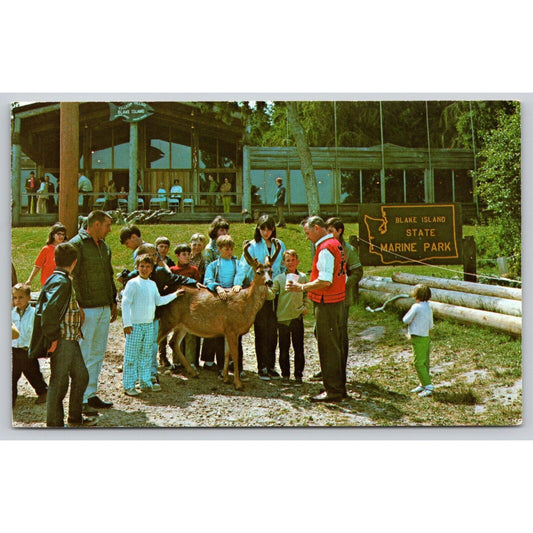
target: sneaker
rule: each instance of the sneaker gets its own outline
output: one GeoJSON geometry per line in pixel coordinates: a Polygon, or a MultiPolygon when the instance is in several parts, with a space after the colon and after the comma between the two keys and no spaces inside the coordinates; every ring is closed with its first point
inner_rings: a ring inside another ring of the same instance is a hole
{"type": "Polygon", "coordinates": [[[290,384],[290,378],[288,377],[282,377],[282,385],[287,386],[291,385],[290,384]]]}
{"type": "Polygon", "coordinates": [[[313,375],[310,379],[310,381],[322,381],[322,373],[321,371],[313,375]]]}
{"type": "Polygon", "coordinates": [[[158,392],[162,391],[162,388],[159,383],[154,383],[152,386],[152,391],[154,392],[158,392]]]}
{"type": "Polygon", "coordinates": [[[68,420],[67,421],[67,427],[71,428],[86,427],[93,426],[97,425],[98,421],[98,419],[94,417],[88,417],[82,416],[82,421],[80,422],[76,422],[68,420]]]}
{"type": "Polygon", "coordinates": [[[267,371],[269,376],[272,380],[276,380],[281,379],[281,377],[279,373],[276,370],[272,369],[268,369],[267,371]]]}
{"type": "Polygon", "coordinates": [[[270,380],[271,379],[268,372],[266,368],[262,368],[258,373],[259,380],[260,379],[266,381],[270,380]]]}
{"type": "Polygon", "coordinates": [[[414,388],[409,392],[413,393],[417,393],[417,394],[423,391],[424,389],[425,388],[421,385],[418,386],[414,388]]]}
{"type": "Polygon", "coordinates": [[[247,375],[245,371],[241,371],[239,376],[241,381],[249,381],[249,377],[247,375]]]}
{"type": "Polygon", "coordinates": [[[424,388],[424,390],[419,393],[418,394],[419,397],[426,397],[431,396],[431,395],[433,391],[433,387],[429,388],[431,386],[428,386],[424,388]]]}
{"type": "Polygon", "coordinates": [[[303,385],[303,381],[302,377],[296,377],[295,380],[295,386],[297,386],[298,387],[303,385]]]}
{"type": "Polygon", "coordinates": [[[131,396],[137,396],[141,394],[136,388],[131,388],[129,389],[125,389],[124,392],[126,395],[131,396]]]}
{"type": "Polygon", "coordinates": [[[212,362],[210,363],[206,362],[203,366],[204,369],[210,371],[218,371],[218,368],[216,364],[212,362]]]}
{"type": "Polygon", "coordinates": [[[34,403],[37,404],[42,404],[46,403],[47,399],[47,392],[45,392],[43,393],[37,397],[34,403]]]}

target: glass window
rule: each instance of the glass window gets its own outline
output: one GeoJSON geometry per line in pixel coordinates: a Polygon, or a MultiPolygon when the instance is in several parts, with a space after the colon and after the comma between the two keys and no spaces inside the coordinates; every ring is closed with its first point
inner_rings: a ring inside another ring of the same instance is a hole
{"type": "Polygon", "coordinates": [[[259,203],[263,204],[266,203],[265,194],[265,170],[251,170],[251,187],[252,203],[259,203]]]}
{"type": "Polygon", "coordinates": [[[453,175],[451,170],[447,169],[434,169],[434,178],[435,200],[437,202],[453,202],[453,175]]]}
{"type": "MultiPolygon", "coordinates": [[[[333,202],[333,183],[331,170],[315,170],[319,199],[320,203],[328,204],[333,202]]],[[[305,184],[300,170],[290,170],[290,204],[308,204],[305,184]]],[[[273,189],[271,196],[275,197],[275,179],[278,175],[285,176],[280,171],[272,172],[272,182],[271,186],[273,189]]]]}
{"type": "Polygon", "coordinates": [[[171,134],[171,165],[173,169],[188,169],[192,168],[191,157],[191,137],[189,131],[185,132],[172,127],[171,134]]]}
{"type": "Polygon", "coordinates": [[[91,149],[91,169],[99,169],[112,168],[112,128],[101,129],[97,129],[93,130],[92,137],[93,141],[91,149]]]}
{"type": "Polygon", "coordinates": [[[399,169],[386,169],[385,174],[386,200],[387,203],[404,203],[404,174],[403,170],[399,169]]]}
{"type": "Polygon", "coordinates": [[[200,155],[199,168],[217,168],[217,150],[216,139],[212,139],[207,137],[200,137],[199,143],[200,147],[200,155]]]}
{"type": "Polygon", "coordinates": [[[130,146],[128,142],[117,145],[114,146],[114,169],[125,169],[129,168],[130,160],[130,146]]]}
{"type": "Polygon", "coordinates": [[[472,179],[468,170],[454,170],[455,178],[455,202],[473,203],[473,188],[472,179]]]}
{"type": "Polygon", "coordinates": [[[360,192],[360,169],[341,169],[341,194],[340,199],[341,203],[361,203],[360,192]]]}
{"type": "Polygon", "coordinates": [[[148,126],[146,129],[147,147],[146,160],[148,168],[162,169],[166,169],[170,168],[170,152],[169,129],[164,127],[153,127],[148,126]]]}
{"type": "Polygon", "coordinates": [[[363,184],[363,192],[362,203],[381,203],[380,175],[380,170],[363,170],[363,174],[362,178],[363,184]]]}
{"type": "Polygon", "coordinates": [[[407,203],[424,203],[425,198],[424,177],[424,169],[417,169],[413,170],[406,170],[406,185],[407,203]]]}
{"type": "Polygon", "coordinates": [[[232,143],[228,143],[222,140],[218,140],[219,148],[219,166],[226,168],[236,168],[236,145],[232,143]]]}

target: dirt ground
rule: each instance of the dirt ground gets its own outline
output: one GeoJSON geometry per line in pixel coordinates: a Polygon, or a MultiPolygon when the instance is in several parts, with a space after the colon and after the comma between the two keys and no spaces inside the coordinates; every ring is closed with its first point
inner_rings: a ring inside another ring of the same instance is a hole
{"type": "MultiPolygon", "coordinates": [[[[381,363],[381,357],[378,345],[386,330],[380,326],[359,326],[352,322],[349,327],[350,348],[347,369],[348,399],[336,404],[315,404],[309,401],[309,396],[320,393],[322,383],[308,381],[319,369],[319,360],[311,321],[306,322],[305,336],[306,360],[303,386],[284,386],[280,380],[264,381],[258,379],[256,371],[253,329],[243,337],[244,368],[250,380],[244,383],[244,391],[236,391],[232,383],[224,384],[215,373],[200,368],[200,378],[191,379],[160,369],[161,392],[144,393],[134,398],[124,395],[121,381],[124,341],[121,318],[111,324],[108,345],[100,377],[98,393],[101,398],[114,403],[111,409],[102,410],[96,427],[87,430],[102,428],[201,427],[274,427],[380,426],[379,411],[387,408],[377,397],[368,397],[368,391],[356,380],[358,370],[381,363]]],[[[35,405],[35,393],[23,376],[19,381],[17,403],[13,413],[13,428],[45,428],[46,405],[35,405]]],[[[492,391],[500,403],[511,403],[521,396],[521,379],[513,388],[492,391]]],[[[407,361],[412,355],[407,347],[395,356],[396,360],[407,361]]],[[[49,375],[49,360],[43,358],[40,362],[45,380],[49,375]]],[[[410,420],[398,420],[399,425],[411,425],[410,420]]],[[[476,406],[476,412],[482,412],[484,405],[476,406]]],[[[438,374],[440,368],[436,367],[431,370],[438,374]]]]}

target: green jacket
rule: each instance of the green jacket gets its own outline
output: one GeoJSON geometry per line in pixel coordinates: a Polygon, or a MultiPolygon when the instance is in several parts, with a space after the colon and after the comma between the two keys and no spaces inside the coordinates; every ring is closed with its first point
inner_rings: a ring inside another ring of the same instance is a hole
{"type": "Polygon", "coordinates": [[[97,245],[86,230],[80,229],[79,233],[68,242],[78,250],[78,261],[72,273],[73,277],[74,287],[79,305],[83,308],[89,308],[110,306],[116,302],[116,289],[111,261],[111,251],[108,245],[102,239],[97,245]]]}

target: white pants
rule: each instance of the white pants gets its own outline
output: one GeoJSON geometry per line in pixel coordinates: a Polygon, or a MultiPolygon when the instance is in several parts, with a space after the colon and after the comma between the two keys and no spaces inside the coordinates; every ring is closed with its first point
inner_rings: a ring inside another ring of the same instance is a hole
{"type": "Polygon", "coordinates": [[[82,401],[86,404],[89,397],[96,396],[98,379],[103,361],[107,344],[110,323],[111,313],[109,305],[104,307],[84,308],[85,320],[82,329],[83,339],[80,339],[79,343],[82,354],[89,376],[89,382],[82,401]]]}

